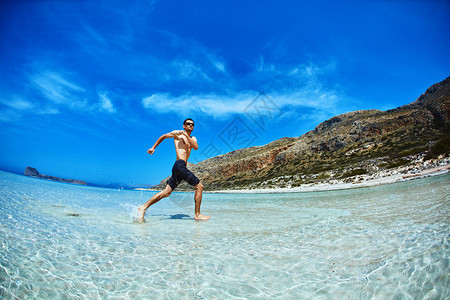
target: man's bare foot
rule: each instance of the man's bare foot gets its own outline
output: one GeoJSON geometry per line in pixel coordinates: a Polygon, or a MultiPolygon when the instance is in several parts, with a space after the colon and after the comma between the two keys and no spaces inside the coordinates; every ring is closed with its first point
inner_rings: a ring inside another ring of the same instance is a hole
{"type": "Polygon", "coordinates": [[[197,220],[198,220],[202,221],[210,219],[210,216],[206,216],[200,213],[200,214],[194,216],[194,219],[197,220]]]}
{"type": "Polygon", "coordinates": [[[138,220],[141,222],[145,222],[144,218],[146,210],[143,209],[142,206],[139,206],[138,209],[139,212],[138,216],[138,220]]]}

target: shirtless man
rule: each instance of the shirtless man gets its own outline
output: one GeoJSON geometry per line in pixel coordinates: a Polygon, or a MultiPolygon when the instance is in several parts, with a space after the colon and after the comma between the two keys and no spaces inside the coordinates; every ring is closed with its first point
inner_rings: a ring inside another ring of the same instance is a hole
{"type": "Polygon", "coordinates": [[[184,130],[175,130],[169,133],[162,135],[147,152],[153,155],[156,147],[166,138],[174,138],[175,147],[177,159],[172,170],[172,175],[168,181],[165,189],[153,196],[148,202],[143,205],[138,207],[139,213],[139,218],[143,223],[146,210],[152,205],[164,198],[168,197],[181,181],[186,181],[195,188],[195,193],[194,197],[195,203],[195,209],[194,220],[207,220],[211,217],[201,214],[200,209],[202,198],[203,186],[199,179],[190,171],[187,169],[186,165],[192,149],[197,150],[198,148],[197,139],[190,136],[194,128],[194,121],[190,118],[183,121],[183,126],[184,130]]]}

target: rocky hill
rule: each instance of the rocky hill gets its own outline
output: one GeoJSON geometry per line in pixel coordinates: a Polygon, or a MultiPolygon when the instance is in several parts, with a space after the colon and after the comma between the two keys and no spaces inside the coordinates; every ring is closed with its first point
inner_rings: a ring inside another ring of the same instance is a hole
{"type": "Polygon", "coordinates": [[[39,173],[35,168],[30,167],[26,167],[24,174],[26,176],[42,179],[50,180],[60,182],[75,184],[83,185],[87,185],[87,182],[79,180],[71,179],[66,179],[53,176],[44,175],[39,173]]]}
{"type": "MultiPolygon", "coordinates": [[[[294,187],[312,183],[336,180],[358,181],[358,176],[374,174],[394,168],[412,166],[419,161],[448,156],[450,152],[450,76],[441,82],[433,85],[415,101],[409,104],[389,111],[369,110],[355,111],[336,116],[320,124],[313,130],[297,138],[283,138],[266,145],[242,149],[208,159],[190,167],[195,174],[201,178],[207,190],[242,189],[286,187],[294,187]]],[[[164,186],[166,181],[162,181],[159,187],[164,186]]]]}

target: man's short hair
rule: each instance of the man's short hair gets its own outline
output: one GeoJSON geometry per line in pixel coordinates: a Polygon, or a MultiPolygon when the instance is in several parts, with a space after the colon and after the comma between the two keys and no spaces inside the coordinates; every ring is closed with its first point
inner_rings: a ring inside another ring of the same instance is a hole
{"type": "Polygon", "coordinates": [[[188,117],[185,121],[184,119],[183,125],[186,125],[186,122],[190,120],[191,121],[195,123],[193,119],[189,118],[188,117]]]}

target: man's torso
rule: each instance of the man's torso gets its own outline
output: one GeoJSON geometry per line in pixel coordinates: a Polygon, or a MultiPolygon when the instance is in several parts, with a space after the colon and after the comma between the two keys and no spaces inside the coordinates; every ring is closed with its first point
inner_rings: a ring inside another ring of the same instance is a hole
{"type": "Polygon", "coordinates": [[[189,157],[192,148],[187,140],[187,138],[183,136],[179,137],[175,137],[174,140],[176,153],[177,159],[183,159],[186,163],[189,157]]]}

